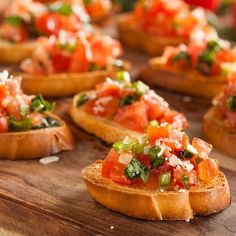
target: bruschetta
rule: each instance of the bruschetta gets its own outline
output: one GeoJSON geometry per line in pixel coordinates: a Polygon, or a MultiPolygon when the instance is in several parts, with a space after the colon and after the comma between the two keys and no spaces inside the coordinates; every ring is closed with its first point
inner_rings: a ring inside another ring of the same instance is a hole
{"type": "Polygon", "coordinates": [[[50,36],[51,35],[58,35],[59,30],[63,30],[75,32],[82,30],[85,31],[91,31],[91,26],[88,25],[90,19],[84,7],[83,3],[80,4],[78,0],[71,0],[66,2],[61,0],[52,3],[48,5],[32,0],[15,0],[4,10],[2,23],[0,25],[0,63],[17,63],[30,56],[35,46],[34,43],[36,38],[42,35],[50,36]]]}
{"type": "Polygon", "coordinates": [[[69,150],[73,148],[73,138],[68,127],[63,120],[51,113],[54,106],[53,104],[45,100],[41,95],[35,96],[29,96],[23,93],[20,86],[21,78],[9,76],[9,72],[5,71],[0,74],[0,153],[0,159],[9,159],[13,160],[24,159],[29,159],[47,156],[57,153],[63,150],[69,150]]]}
{"type": "Polygon", "coordinates": [[[223,152],[231,156],[236,157],[236,151],[235,147],[236,141],[236,86],[236,75],[234,72],[229,78],[228,85],[226,85],[219,95],[216,96],[213,100],[213,107],[209,109],[209,110],[204,117],[204,131],[206,139],[210,142],[217,148],[223,152]]]}
{"type": "Polygon", "coordinates": [[[187,43],[193,40],[200,41],[206,38],[213,38],[217,37],[217,33],[208,23],[203,9],[199,8],[190,11],[190,7],[182,0],[175,0],[174,2],[171,0],[164,1],[158,0],[141,0],[136,3],[134,11],[130,13],[121,16],[117,19],[120,38],[123,43],[130,47],[141,50],[149,54],[157,56],[161,55],[166,46],[176,46],[182,43],[187,43]]]}
{"type": "Polygon", "coordinates": [[[188,221],[196,215],[204,216],[221,211],[230,205],[230,193],[228,183],[224,174],[219,171],[218,160],[207,157],[213,147],[199,138],[193,138],[191,144],[188,137],[183,131],[171,129],[168,124],[150,125],[147,130],[147,135],[139,139],[127,137],[122,141],[115,143],[104,161],[98,161],[82,170],[82,174],[84,181],[91,196],[98,202],[107,208],[135,218],[150,220],[184,220],[188,221]]]}
{"type": "Polygon", "coordinates": [[[163,98],[158,95],[146,85],[140,81],[137,81],[131,84],[129,73],[124,71],[118,72],[114,81],[109,78],[104,82],[97,85],[95,90],[88,91],[80,93],[74,97],[69,112],[75,123],[87,131],[102,139],[108,143],[113,143],[124,138],[124,137],[128,135],[136,138],[145,133],[147,127],[150,122],[152,123],[167,122],[173,127],[181,129],[185,129],[187,124],[186,118],[183,114],[169,108],[168,103],[163,98]]]}
{"type": "Polygon", "coordinates": [[[21,69],[18,74],[23,78],[22,83],[23,90],[28,94],[35,94],[39,93],[45,96],[66,96],[75,94],[81,91],[94,88],[97,83],[104,81],[106,77],[111,75],[119,69],[128,66],[117,58],[122,54],[122,49],[119,42],[107,36],[82,34],[82,32],[78,33],[71,33],[64,31],[60,31],[58,37],[52,35],[50,38],[42,37],[37,40],[37,46],[33,52],[32,57],[26,59],[21,63],[20,68],[21,69]]]}
{"type": "Polygon", "coordinates": [[[227,82],[227,75],[235,70],[236,52],[236,48],[231,48],[229,44],[224,41],[217,39],[219,40],[208,40],[201,44],[191,43],[187,45],[182,44],[177,47],[166,47],[162,57],[153,58],[149,61],[147,66],[143,71],[141,76],[146,83],[154,85],[174,91],[186,94],[198,96],[209,97],[211,98],[215,96],[220,92],[222,88],[227,82]]]}

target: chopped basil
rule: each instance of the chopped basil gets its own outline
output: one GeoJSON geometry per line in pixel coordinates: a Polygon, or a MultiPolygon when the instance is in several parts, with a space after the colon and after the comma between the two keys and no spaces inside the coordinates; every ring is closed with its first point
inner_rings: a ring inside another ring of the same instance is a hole
{"type": "Polygon", "coordinates": [[[38,112],[42,113],[45,112],[49,112],[53,110],[54,108],[54,104],[49,102],[43,99],[42,95],[38,95],[36,96],[32,99],[30,107],[34,112],[38,112]]]}
{"type": "Polygon", "coordinates": [[[48,117],[44,117],[42,120],[42,123],[38,126],[31,127],[34,129],[38,129],[47,128],[56,127],[60,126],[60,124],[58,120],[49,116],[48,117]]]}
{"type": "Polygon", "coordinates": [[[215,51],[216,52],[220,50],[221,48],[221,47],[217,41],[215,40],[210,40],[207,45],[207,49],[211,51],[215,51]]]}
{"type": "Polygon", "coordinates": [[[14,131],[18,132],[22,131],[26,131],[30,130],[32,126],[32,122],[31,118],[26,118],[23,120],[14,120],[16,119],[12,116],[10,116],[10,122],[9,127],[10,131],[14,131]]]}
{"type": "Polygon", "coordinates": [[[154,146],[150,148],[148,152],[148,154],[151,158],[152,159],[151,162],[153,168],[155,168],[162,164],[164,161],[164,159],[162,155],[163,153],[163,149],[162,149],[158,146],[154,146]]]}
{"type": "Polygon", "coordinates": [[[116,73],[116,77],[119,82],[126,83],[130,83],[131,82],[130,75],[127,71],[120,71],[116,73]]]}
{"type": "Polygon", "coordinates": [[[236,109],[236,96],[229,96],[226,101],[227,107],[229,111],[232,111],[236,109]]]}
{"type": "Polygon", "coordinates": [[[84,94],[82,95],[78,98],[78,99],[76,103],[76,107],[78,107],[82,105],[87,102],[90,98],[88,95],[84,94]]]}
{"type": "Polygon", "coordinates": [[[188,144],[186,148],[184,148],[186,149],[180,152],[180,157],[186,159],[190,159],[195,155],[197,154],[197,150],[190,144],[188,144]]]}
{"type": "Polygon", "coordinates": [[[101,69],[102,68],[98,65],[94,63],[91,63],[89,66],[89,71],[97,71],[101,69]]]}
{"type": "Polygon", "coordinates": [[[170,184],[171,178],[171,172],[166,172],[162,174],[161,173],[160,180],[160,185],[161,187],[168,186],[170,184]]]}
{"type": "Polygon", "coordinates": [[[146,93],[149,89],[149,87],[147,85],[140,81],[135,82],[133,84],[134,89],[135,87],[136,93],[137,95],[141,97],[142,95],[146,93]]]}
{"type": "Polygon", "coordinates": [[[24,21],[23,20],[20,16],[16,15],[13,15],[6,17],[5,20],[7,23],[13,26],[16,26],[17,27],[22,25],[24,21]]]}
{"type": "Polygon", "coordinates": [[[182,177],[182,181],[181,181],[184,186],[188,189],[189,187],[189,177],[185,175],[182,177]]]}
{"type": "Polygon", "coordinates": [[[134,181],[138,178],[140,177],[143,182],[145,183],[147,181],[150,174],[150,173],[147,167],[138,161],[137,159],[133,158],[129,164],[126,167],[124,171],[125,176],[131,180],[134,181]]]}
{"type": "Polygon", "coordinates": [[[73,42],[67,42],[63,44],[62,43],[58,44],[58,48],[62,50],[66,50],[70,52],[74,52],[75,51],[77,47],[77,43],[75,42],[71,43],[73,42]]]}
{"type": "Polygon", "coordinates": [[[117,142],[113,144],[113,149],[118,153],[125,151],[129,151],[131,148],[131,144],[129,143],[117,142]]]}
{"type": "Polygon", "coordinates": [[[136,156],[139,156],[143,153],[144,149],[144,145],[140,144],[141,143],[138,143],[134,144],[134,146],[132,148],[133,153],[134,152],[136,156]]]}
{"type": "Polygon", "coordinates": [[[20,107],[19,111],[22,117],[23,116],[24,117],[28,115],[30,111],[30,109],[29,105],[25,104],[21,104],[20,107]]]}
{"type": "Polygon", "coordinates": [[[57,3],[54,3],[49,6],[49,10],[55,12],[59,13],[59,14],[67,16],[71,15],[73,11],[71,5],[65,2],[59,3],[55,2],[57,3]]]}
{"type": "Polygon", "coordinates": [[[128,105],[129,105],[133,104],[136,100],[137,99],[133,96],[128,95],[124,97],[120,100],[119,105],[121,107],[128,105]]]}
{"type": "Polygon", "coordinates": [[[173,57],[171,61],[171,64],[173,64],[178,61],[183,61],[190,62],[190,57],[187,52],[181,51],[173,57]]]}

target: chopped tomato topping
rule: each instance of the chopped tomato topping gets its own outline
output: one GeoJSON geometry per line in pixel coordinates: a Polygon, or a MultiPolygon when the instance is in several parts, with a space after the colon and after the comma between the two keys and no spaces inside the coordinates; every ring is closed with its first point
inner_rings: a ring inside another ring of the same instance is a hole
{"type": "Polygon", "coordinates": [[[211,179],[217,177],[219,173],[219,169],[218,160],[207,158],[209,159],[204,159],[203,161],[198,164],[198,176],[201,180],[206,181],[211,179]]]}
{"type": "Polygon", "coordinates": [[[120,97],[120,93],[121,89],[118,84],[112,83],[113,84],[105,83],[101,83],[96,85],[96,90],[97,90],[100,97],[112,96],[115,97],[120,97]]]}
{"type": "Polygon", "coordinates": [[[155,143],[156,140],[160,138],[167,138],[169,135],[169,127],[167,126],[159,127],[161,126],[148,126],[147,131],[148,137],[149,135],[150,143],[155,143]]]}
{"type": "Polygon", "coordinates": [[[205,158],[207,158],[209,155],[213,147],[212,146],[212,145],[198,138],[193,138],[192,143],[193,147],[196,148],[198,152],[200,157],[205,158]]]}
{"type": "Polygon", "coordinates": [[[3,133],[8,131],[8,117],[1,116],[0,119],[0,133],[3,133]]]}
{"type": "Polygon", "coordinates": [[[0,83],[0,101],[5,98],[7,94],[7,90],[6,85],[0,83]]]}

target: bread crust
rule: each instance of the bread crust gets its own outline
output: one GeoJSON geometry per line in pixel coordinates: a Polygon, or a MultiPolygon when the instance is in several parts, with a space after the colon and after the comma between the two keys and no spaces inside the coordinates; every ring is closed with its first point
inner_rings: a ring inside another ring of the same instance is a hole
{"type": "MultiPolygon", "coordinates": [[[[78,73],[63,73],[59,74],[39,75],[35,75],[23,73],[14,73],[17,75],[22,77],[22,88],[25,93],[30,94],[41,94],[48,97],[57,97],[68,96],[73,95],[81,91],[82,91],[94,88],[96,84],[104,81],[108,77],[112,77],[118,70],[114,68],[108,68],[110,69],[97,71],[78,73]]],[[[130,70],[130,64],[125,62],[125,69],[130,70]]]]}
{"type": "Polygon", "coordinates": [[[73,138],[71,133],[68,127],[65,122],[55,115],[49,114],[50,117],[57,119],[60,123],[60,127],[55,127],[40,129],[33,130],[22,132],[16,132],[0,133],[0,159],[20,160],[23,159],[30,159],[48,156],[59,152],[63,150],[70,150],[73,148],[74,144],[73,138]]]}
{"type": "Polygon", "coordinates": [[[19,63],[20,62],[26,58],[30,57],[32,54],[35,44],[32,40],[32,42],[20,43],[12,43],[7,41],[1,40],[0,41],[0,63],[13,64],[19,63]]]}
{"type": "Polygon", "coordinates": [[[188,220],[194,218],[194,215],[207,215],[218,212],[229,206],[230,202],[230,195],[228,183],[225,176],[221,171],[217,180],[209,186],[201,187],[187,191],[172,191],[164,192],[140,189],[116,184],[110,180],[102,177],[101,174],[102,163],[95,163],[85,168],[82,172],[82,176],[90,194],[96,201],[110,209],[135,218],[151,220],[188,220]]]}
{"type": "MultiPolygon", "coordinates": [[[[76,103],[80,95],[84,94],[83,92],[78,94],[73,98],[72,104],[70,106],[69,111],[68,111],[74,122],[88,132],[91,133],[100,138],[106,142],[110,144],[112,144],[115,142],[122,140],[127,136],[131,136],[132,137],[137,138],[143,135],[144,134],[140,133],[127,129],[115,122],[101,117],[89,114],[84,110],[84,106],[76,107],[76,103]]],[[[95,93],[95,91],[86,91],[86,94],[91,94],[95,93]]]]}
{"type": "Polygon", "coordinates": [[[203,123],[204,133],[205,136],[208,142],[210,142],[213,146],[217,148],[224,153],[231,156],[236,158],[236,150],[235,146],[236,142],[236,130],[234,129],[230,129],[226,124],[224,120],[218,120],[214,114],[215,107],[209,109],[207,113],[205,114],[203,123]]]}
{"type": "Polygon", "coordinates": [[[183,71],[180,71],[174,68],[168,67],[165,66],[161,58],[155,58],[150,60],[148,64],[141,74],[142,79],[147,83],[153,85],[173,91],[189,95],[200,96],[208,98],[211,98],[217,95],[222,89],[222,88],[226,83],[226,78],[220,76],[210,77],[206,77],[202,75],[196,71],[192,69],[187,70],[183,71]]]}
{"type": "Polygon", "coordinates": [[[184,39],[185,38],[171,37],[164,37],[156,36],[156,37],[149,34],[138,29],[136,25],[132,23],[132,14],[127,13],[129,14],[123,14],[117,18],[117,22],[120,40],[129,47],[143,51],[151,55],[153,55],[157,56],[161,55],[165,47],[168,46],[172,45],[173,46],[177,46],[182,43],[188,43],[188,40],[184,39]]]}

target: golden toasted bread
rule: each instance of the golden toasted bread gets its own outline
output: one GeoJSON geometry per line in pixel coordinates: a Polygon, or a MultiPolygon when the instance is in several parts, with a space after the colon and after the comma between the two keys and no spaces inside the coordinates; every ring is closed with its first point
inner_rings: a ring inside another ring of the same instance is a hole
{"type": "Polygon", "coordinates": [[[141,74],[142,80],[149,84],[153,85],[173,91],[179,92],[185,94],[206,97],[211,98],[218,94],[226,83],[226,78],[220,76],[208,77],[204,76],[196,71],[192,69],[187,69],[184,71],[180,71],[175,68],[167,67],[163,62],[162,58],[154,58],[149,61],[148,64],[141,74]]]}
{"type": "Polygon", "coordinates": [[[57,153],[63,150],[71,150],[73,147],[74,141],[71,133],[65,122],[58,117],[50,114],[50,117],[52,117],[59,121],[60,125],[57,127],[45,128],[33,130],[21,132],[14,132],[0,133],[0,159],[20,160],[21,159],[30,159],[47,156],[57,153]]]}
{"type": "MultiPolygon", "coordinates": [[[[73,101],[69,109],[69,113],[75,123],[81,127],[88,132],[93,134],[98,137],[111,144],[115,142],[119,141],[123,139],[127,136],[135,137],[136,138],[141,136],[143,134],[128,129],[111,120],[104,118],[92,115],[88,113],[84,110],[84,106],[76,107],[76,103],[78,99],[83,93],[80,93],[73,98],[73,101]]],[[[90,94],[95,93],[92,91],[88,91],[90,92],[86,92],[86,94],[90,94]]]]}
{"type": "Polygon", "coordinates": [[[208,142],[212,144],[217,148],[226,154],[227,154],[231,156],[236,157],[236,150],[235,146],[236,142],[236,134],[235,130],[229,128],[226,124],[224,120],[218,120],[214,114],[214,110],[215,108],[213,107],[205,114],[204,119],[203,125],[204,129],[204,134],[208,142]]]}
{"type": "Polygon", "coordinates": [[[208,183],[202,183],[193,189],[180,191],[171,191],[161,192],[158,190],[146,190],[117,184],[108,179],[102,177],[101,174],[102,163],[97,162],[85,168],[82,172],[82,176],[90,194],[96,201],[110,209],[132,217],[151,220],[187,220],[191,219],[196,215],[207,215],[218,212],[226,208],[230,203],[230,194],[227,180],[224,174],[221,171],[218,178],[208,183]]]}

